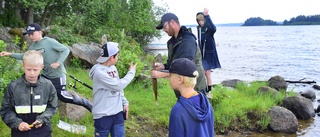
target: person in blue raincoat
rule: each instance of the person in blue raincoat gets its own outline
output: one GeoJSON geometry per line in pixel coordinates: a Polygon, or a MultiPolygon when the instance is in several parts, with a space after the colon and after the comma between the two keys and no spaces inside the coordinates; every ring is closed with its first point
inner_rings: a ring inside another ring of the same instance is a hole
{"type": "Polygon", "coordinates": [[[198,12],[196,16],[196,19],[199,26],[197,26],[198,34],[198,44],[200,48],[202,55],[202,64],[205,71],[205,75],[207,80],[208,89],[207,87],[207,96],[210,98],[212,96],[210,91],[211,91],[212,86],[211,71],[212,69],[221,68],[216,48],[216,44],[215,42],[214,35],[216,31],[216,27],[213,23],[208,13],[209,10],[206,8],[204,8],[204,12],[198,12]]]}

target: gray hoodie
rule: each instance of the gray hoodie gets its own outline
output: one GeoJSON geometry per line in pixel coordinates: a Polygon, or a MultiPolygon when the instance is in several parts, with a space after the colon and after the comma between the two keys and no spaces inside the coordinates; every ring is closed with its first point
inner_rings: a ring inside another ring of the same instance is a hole
{"type": "Polygon", "coordinates": [[[93,80],[93,103],[92,114],[94,118],[94,119],[98,119],[104,116],[109,116],[114,115],[122,111],[123,111],[123,106],[128,105],[129,103],[126,98],[125,98],[123,89],[131,82],[134,77],[136,71],[134,70],[129,70],[129,71],[121,80],[119,77],[117,69],[114,65],[110,66],[105,66],[101,64],[95,64],[91,69],[89,73],[90,78],[93,80]]]}

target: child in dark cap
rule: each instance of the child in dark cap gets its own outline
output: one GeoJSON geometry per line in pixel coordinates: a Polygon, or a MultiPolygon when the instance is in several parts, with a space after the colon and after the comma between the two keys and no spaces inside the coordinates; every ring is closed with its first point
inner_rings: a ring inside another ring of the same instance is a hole
{"type": "Polygon", "coordinates": [[[162,70],[162,72],[169,72],[169,80],[171,88],[180,92],[181,95],[176,103],[173,107],[170,114],[169,129],[169,137],[193,137],[197,136],[202,137],[214,137],[214,120],[212,107],[207,99],[204,94],[200,94],[196,91],[194,89],[198,75],[197,67],[193,62],[186,58],[180,58],[173,61],[169,69],[170,70],[162,70]]]}

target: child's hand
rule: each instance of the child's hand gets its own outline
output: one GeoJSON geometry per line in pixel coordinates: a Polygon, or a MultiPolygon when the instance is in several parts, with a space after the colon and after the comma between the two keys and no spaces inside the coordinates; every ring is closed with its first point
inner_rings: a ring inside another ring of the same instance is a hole
{"type": "Polygon", "coordinates": [[[30,128],[28,123],[24,122],[21,122],[18,127],[19,130],[22,131],[28,131],[32,129],[30,128]]]}
{"type": "Polygon", "coordinates": [[[40,128],[42,125],[43,124],[39,121],[37,120],[30,125],[29,126],[30,128],[35,127],[36,128],[40,128]]]}
{"type": "Polygon", "coordinates": [[[13,53],[6,52],[2,52],[1,51],[0,56],[11,56],[12,54],[13,53]]]}
{"type": "Polygon", "coordinates": [[[134,66],[132,63],[131,61],[129,70],[136,70],[137,62],[134,66]]]}

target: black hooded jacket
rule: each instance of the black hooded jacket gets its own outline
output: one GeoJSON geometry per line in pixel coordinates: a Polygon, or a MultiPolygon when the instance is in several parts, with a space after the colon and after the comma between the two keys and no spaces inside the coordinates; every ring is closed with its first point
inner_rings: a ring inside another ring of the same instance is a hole
{"type": "Polygon", "coordinates": [[[199,91],[200,90],[206,89],[207,86],[203,68],[202,65],[201,53],[199,47],[197,46],[196,37],[190,32],[188,30],[185,26],[181,26],[181,27],[178,35],[176,39],[173,35],[167,42],[168,53],[168,57],[167,64],[165,64],[165,69],[168,69],[173,61],[178,58],[187,58],[191,60],[196,64],[199,75],[197,79],[197,83],[195,86],[195,90],[199,91]]]}

